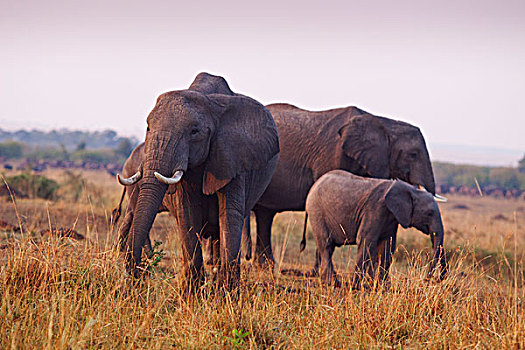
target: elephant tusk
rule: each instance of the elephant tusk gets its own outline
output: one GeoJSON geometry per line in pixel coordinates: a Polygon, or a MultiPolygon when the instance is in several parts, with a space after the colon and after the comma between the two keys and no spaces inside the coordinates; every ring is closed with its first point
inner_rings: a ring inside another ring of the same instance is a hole
{"type": "MultiPolygon", "coordinates": [[[[435,194],[433,195],[436,202],[448,202],[448,198],[442,196],[438,194],[435,194]]],[[[422,185],[419,184],[417,185],[418,189],[423,191],[428,192],[422,185]]]]}
{"type": "Polygon", "coordinates": [[[435,193],[434,198],[437,202],[448,202],[448,198],[438,195],[440,194],[436,194],[435,193]]]}
{"type": "Polygon", "coordinates": [[[128,178],[122,178],[118,172],[116,176],[119,183],[124,186],[132,185],[136,183],[142,178],[142,174],[140,170],[135,173],[135,174],[128,178]]]}
{"type": "Polygon", "coordinates": [[[161,182],[169,185],[178,183],[181,179],[183,175],[183,171],[181,170],[179,170],[175,172],[175,174],[170,178],[166,177],[161,174],[157,172],[154,172],[154,176],[161,182]]]}

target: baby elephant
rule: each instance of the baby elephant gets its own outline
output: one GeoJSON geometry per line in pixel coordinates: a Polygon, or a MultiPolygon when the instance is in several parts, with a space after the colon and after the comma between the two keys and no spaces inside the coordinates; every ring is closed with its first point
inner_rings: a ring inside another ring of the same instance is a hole
{"type": "MultiPolygon", "coordinates": [[[[339,169],[324,174],[311,188],[306,201],[306,212],[310,219],[318,250],[317,257],[320,267],[320,276],[324,283],[339,285],[332,262],[332,255],[336,246],[358,244],[358,256],[352,284],[353,288],[359,288],[363,275],[368,274],[373,280],[377,271],[379,280],[384,280],[387,276],[395,246],[398,224],[405,228],[414,227],[426,234],[430,235],[434,252],[433,259],[430,265],[429,278],[438,262],[441,266],[440,279],[444,278],[447,268],[443,247],[444,230],[439,209],[432,195],[424,190],[420,190],[402,181],[364,178],[339,169]]],[[[304,248],[305,236],[303,232],[302,248],[304,248]]]]}

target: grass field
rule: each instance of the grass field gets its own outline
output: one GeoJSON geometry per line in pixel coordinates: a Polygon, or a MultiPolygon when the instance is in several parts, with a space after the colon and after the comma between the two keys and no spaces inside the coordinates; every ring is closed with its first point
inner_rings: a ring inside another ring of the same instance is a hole
{"type": "MultiPolygon", "coordinates": [[[[242,280],[238,294],[218,297],[208,281],[198,295],[188,299],[182,298],[180,258],[173,220],[165,213],[158,216],[151,233],[152,239],[163,243],[158,247],[166,253],[147,279],[135,283],[124,273],[121,260],[114,248],[116,233],[112,232],[108,217],[118,201],[121,189],[108,174],[85,171],[77,199],[48,202],[41,200],[0,201],[0,219],[15,225],[22,223],[22,232],[0,231],[0,348],[152,348],[310,348],[314,349],[331,348],[525,348],[525,201],[484,198],[451,197],[449,202],[440,204],[445,227],[445,245],[450,264],[449,277],[441,283],[429,282],[424,279],[430,252],[430,239],[417,231],[400,229],[390,282],[371,291],[353,291],[346,287],[335,289],[320,286],[318,279],[279,274],[282,268],[306,271],[313,266],[315,243],[310,234],[305,253],[298,253],[304,213],[284,213],[277,216],[274,227],[273,242],[276,267],[274,272],[252,268],[249,262],[243,262],[242,280]],[[72,228],[85,236],[85,240],[42,237],[40,231],[50,227],[72,228]]],[[[352,271],[357,247],[336,249],[334,261],[341,280],[348,280],[352,271]]],[[[47,174],[62,182],[64,174],[55,171],[47,174]]]]}

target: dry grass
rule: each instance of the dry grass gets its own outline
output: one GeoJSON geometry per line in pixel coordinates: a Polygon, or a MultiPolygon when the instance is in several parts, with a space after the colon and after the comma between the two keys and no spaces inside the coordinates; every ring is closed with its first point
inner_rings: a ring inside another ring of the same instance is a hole
{"type": "MultiPolygon", "coordinates": [[[[524,285],[525,227],[525,202],[484,198],[453,197],[449,203],[441,205],[446,229],[446,242],[451,264],[450,276],[442,283],[430,283],[424,280],[430,245],[428,237],[412,230],[400,230],[398,237],[399,244],[392,269],[390,284],[368,291],[352,291],[348,288],[333,289],[321,287],[318,280],[281,275],[251,268],[248,263],[244,263],[242,283],[237,294],[217,297],[210,282],[193,298],[183,299],[180,285],[180,259],[177,239],[171,234],[174,224],[167,213],[157,217],[151,237],[161,241],[167,254],[148,278],[135,283],[124,274],[119,256],[113,249],[115,237],[111,234],[108,217],[112,207],[94,203],[116,203],[119,189],[108,176],[97,174],[97,185],[104,189],[91,197],[102,195],[106,198],[85,198],[77,203],[32,201],[0,202],[0,219],[17,224],[16,209],[24,224],[24,233],[0,232],[0,348],[316,348],[450,348],[525,348],[525,290],[524,285]],[[43,239],[37,232],[50,226],[72,227],[88,239],[80,242],[69,239],[43,239]]],[[[312,267],[315,245],[311,236],[304,254],[298,254],[303,215],[296,213],[278,214],[274,231],[274,253],[279,267],[306,270],[312,267]]],[[[337,249],[334,260],[343,280],[349,278],[355,255],[355,246],[337,249]]]]}

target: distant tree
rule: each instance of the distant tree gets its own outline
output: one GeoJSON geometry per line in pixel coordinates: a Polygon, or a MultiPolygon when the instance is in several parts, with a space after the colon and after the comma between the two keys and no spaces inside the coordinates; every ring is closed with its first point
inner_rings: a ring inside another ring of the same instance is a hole
{"type": "Polygon", "coordinates": [[[0,143],[0,157],[4,157],[9,159],[22,157],[23,153],[23,144],[17,142],[11,141],[7,141],[9,142],[0,143]]]}
{"type": "Polygon", "coordinates": [[[61,144],[60,145],[60,150],[62,154],[62,159],[65,160],[69,160],[70,158],[69,151],[68,153],[67,149],[63,143],[61,144]]]}
{"type": "Polygon", "coordinates": [[[525,173],[525,154],[521,160],[519,160],[518,164],[518,168],[520,172],[525,173]]]}
{"type": "Polygon", "coordinates": [[[86,149],[86,142],[84,141],[82,141],[77,145],[76,150],[77,151],[82,151],[86,149]]]}
{"type": "Polygon", "coordinates": [[[110,150],[82,150],[80,151],[76,151],[71,155],[72,160],[85,162],[89,162],[96,163],[104,165],[114,161],[114,153],[110,150]]]}
{"type": "Polygon", "coordinates": [[[503,188],[508,189],[525,189],[525,177],[516,170],[516,168],[501,168],[491,168],[490,175],[490,183],[503,188]]]}
{"type": "Polygon", "coordinates": [[[133,150],[133,146],[131,141],[127,138],[123,138],[119,143],[115,151],[118,155],[120,155],[124,157],[128,157],[132,150],[133,150]]]}

